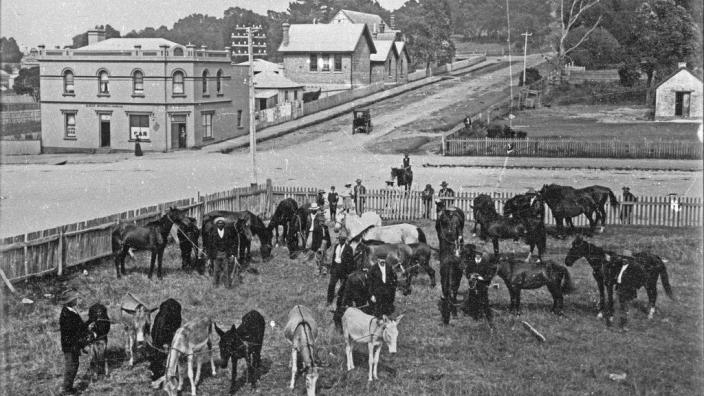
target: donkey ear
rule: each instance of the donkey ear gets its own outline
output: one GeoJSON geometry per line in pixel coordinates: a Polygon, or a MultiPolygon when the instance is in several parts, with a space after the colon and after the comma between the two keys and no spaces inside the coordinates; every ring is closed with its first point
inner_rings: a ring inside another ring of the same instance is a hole
{"type": "Polygon", "coordinates": [[[217,324],[214,323],[214,327],[218,335],[221,337],[225,334],[224,333],[217,325],[217,324]]]}
{"type": "Polygon", "coordinates": [[[136,313],[136,310],[124,308],[125,307],[121,307],[122,311],[128,313],[128,314],[133,315],[136,313]]]}
{"type": "Polygon", "coordinates": [[[406,314],[402,314],[400,315],[396,318],[394,322],[398,324],[404,316],[406,314]]]}

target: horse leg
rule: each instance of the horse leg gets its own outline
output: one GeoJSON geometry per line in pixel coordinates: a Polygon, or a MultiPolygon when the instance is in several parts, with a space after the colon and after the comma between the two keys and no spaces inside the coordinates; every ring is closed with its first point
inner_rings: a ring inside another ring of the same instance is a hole
{"type": "Polygon", "coordinates": [[[436,286],[435,270],[430,266],[429,260],[428,260],[424,262],[423,266],[427,274],[429,275],[431,283],[430,282],[430,287],[433,288],[436,286]]]}
{"type": "Polygon", "coordinates": [[[599,319],[603,318],[605,309],[605,301],[604,280],[603,275],[595,271],[593,273],[594,278],[597,283],[600,298],[598,305],[598,311],[597,318],[599,319]]]}
{"type": "Polygon", "coordinates": [[[521,298],[521,289],[520,287],[516,287],[514,288],[515,302],[515,311],[517,316],[521,314],[520,302],[521,298]]]}
{"type": "Polygon", "coordinates": [[[495,257],[498,261],[499,255],[499,242],[498,237],[493,237],[492,240],[493,248],[495,257]]]}
{"type": "Polygon", "coordinates": [[[120,251],[114,253],[114,260],[117,277],[118,279],[121,278],[120,265],[120,263],[122,259],[122,252],[120,251]]]}
{"type": "Polygon", "coordinates": [[[553,298],[552,312],[558,316],[562,316],[563,300],[561,285],[561,277],[558,279],[547,279],[546,285],[553,298]]]}
{"type": "Polygon", "coordinates": [[[163,254],[165,246],[164,248],[160,249],[157,254],[158,265],[157,270],[157,277],[158,279],[162,279],[163,278],[162,271],[163,254]]]}
{"type": "Polygon", "coordinates": [[[155,264],[157,256],[157,252],[156,250],[152,250],[151,254],[150,263],[150,267],[148,275],[148,278],[151,279],[153,275],[154,267],[155,269],[155,264]]]}
{"type": "Polygon", "coordinates": [[[649,301],[649,305],[648,320],[653,319],[655,312],[655,305],[657,297],[657,277],[653,277],[653,279],[649,279],[645,285],[648,296],[649,301]]]}
{"type": "Polygon", "coordinates": [[[605,278],[605,284],[607,295],[607,308],[606,310],[607,316],[606,320],[607,326],[610,326],[612,322],[614,313],[613,286],[612,282],[605,278]]]}

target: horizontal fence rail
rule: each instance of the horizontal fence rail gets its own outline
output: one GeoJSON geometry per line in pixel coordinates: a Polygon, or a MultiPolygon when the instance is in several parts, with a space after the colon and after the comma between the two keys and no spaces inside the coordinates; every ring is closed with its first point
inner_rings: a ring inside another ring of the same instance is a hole
{"type": "MultiPolygon", "coordinates": [[[[268,180],[266,185],[239,188],[163,203],[90,220],[2,239],[0,247],[0,268],[10,280],[15,281],[50,273],[62,274],[65,269],[99,259],[108,257],[112,254],[111,235],[113,227],[121,222],[143,224],[155,220],[170,207],[185,209],[200,224],[204,214],[216,210],[239,211],[248,210],[267,219],[271,217],[277,204],[284,199],[293,198],[300,205],[315,201],[319,190],[311,187],[274,187],[268,180]]],[[[620,216],[623,210],[630,212],[627,224],[642,226],[685,227],[702,227],[702,198],[672,196],[660,197],[642,197],[636,202],[624,202],[618,197],[621,204],[618,208],[607,207],[606,225],[621,224],[620,216]]],[[[426,218],[426,208],[431,221],[436,217],[435,203],[431,201],[427,209],[420,190],[406,192],[394,189],[382,190],[370,190],[358,199],[364,211],[375,211],[386,221],[396,222],[420,220],[426,218]]],[[[483,192],[462,192],[450,199],[453,205],[463,210],[468,221],[474,221],[471,205],[474,198],[483,192]]],[[[502,213],[504,203],[516,194],[509,192],[487,192],[493,199],[497,212],[502,213]]],[[[583,215],[573,219],[575,226],[588,226],[587,219],[583,215]]],[[[554,224],[552,213],[546,207],[546,224],[554,224]]],[[[337,208],[342,209],[342,197],[337,208]]]]}
{"type": "Polygon", "coordinates": [[[641,158],[664,159],[702,159],[702,144],[694,142],[642,141],[638,142],[627,142],[616,140],[598,142],[594,141],[557,139],[536,140],[532,139],[469,139],[445,138],[445,154],[451,156],[504,156],[508,155],[522,157],[576,157],[599,158],[641,158]]]}

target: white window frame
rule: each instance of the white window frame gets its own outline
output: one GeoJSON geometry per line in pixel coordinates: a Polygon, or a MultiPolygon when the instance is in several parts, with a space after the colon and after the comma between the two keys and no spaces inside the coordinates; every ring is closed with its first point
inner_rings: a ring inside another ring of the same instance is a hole
{"type": "Polygon", "coordinates": [[[212,126],[214,111],[209,111],[201,113],[203,130],[203,139],[209,139],[213,138],[213,124],[212,126]]]}

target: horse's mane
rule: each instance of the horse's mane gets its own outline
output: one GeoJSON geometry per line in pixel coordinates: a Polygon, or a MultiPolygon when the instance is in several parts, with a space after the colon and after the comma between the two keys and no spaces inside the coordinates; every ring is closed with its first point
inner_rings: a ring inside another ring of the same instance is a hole
{"type": "Polygon", "coordinates": [[[371,226],[368,226],[356,235],[349,240],[352,242],[354,242],[361,241],[364,236],[369,232],[369,230],[377,226],[373,225],[369,225],[371,226]]]}

